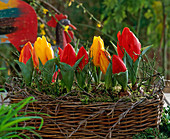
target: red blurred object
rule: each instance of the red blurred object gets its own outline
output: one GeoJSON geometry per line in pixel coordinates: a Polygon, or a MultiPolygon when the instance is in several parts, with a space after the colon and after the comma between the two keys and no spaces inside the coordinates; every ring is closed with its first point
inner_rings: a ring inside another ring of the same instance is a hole
{"type": "Polygon", "coordinates": [[[59,71],[57,71],[53,74],[52,81],[53,82],[55,82],[57,78],[58,74],[59,72],[60,74],[60,69],[57,70],[59,71]]]}
{"type": "Polygon", "coordinates": [[[122,35],[119,30],[119,33],[118,31],[117,38],[118,36],[117,48],[118,54],[120,58],[123,58],[124,54],[124,48],[126,51],[133,60],[135,62],[138,58],[141,52],[141,44],[138,39],[133,33],[134,32],[131,32],[129,28],[125,27],[123,30],[122,35]]]}
{"type": "MultiPolygon", "coordinates": [[[[3,5],[1,10],[0,11],[1,12],[0,19],[0,26],[1,30],[0,33],[1,35],[6,34],[6,37],[7,35],[9,41],[16,47],[19,52],[21,51],[22,47],[19,46],[26,44],[29,40],[32,44],[33,43],[36,41],[37,35],[37,17],[36,13],[32,7],[30,5],[23,1],[19,0],[14,0],[16,1],[11,1],[11,5],[10,3],[7,10],[5,6],[4,8],[3,5]],[[6,30],[3,30],[4,29],[6,30]]],[[[8,6],[8,3],[7,4],[8,6]]]]}
{"type": "Polygon", "coordinates": [[[81,71],[82,69],[83,71],[83,69],[88,62],[88,56],[87,52],[83,46],[79,49],[77,56],[77,60],[76,61],[80,59],[82,56],[83,58],[81,61],[78,66],[78,72],[80,68],[81,71]],[[85,57],[83,57],[83,56],[84,56],[85,57]]]}
{"type": "Polygon", "coordinates": [[[113,55],[112,60],[112,73],[114,74],[122,72],[125,72],[127,69],[124,63],[120,57],[116,55],[113,55]]]}

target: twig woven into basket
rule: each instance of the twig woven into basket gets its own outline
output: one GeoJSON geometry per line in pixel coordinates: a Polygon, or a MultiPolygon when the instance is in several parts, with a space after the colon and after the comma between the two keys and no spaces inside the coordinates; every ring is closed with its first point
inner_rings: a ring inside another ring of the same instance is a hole
{"type": "MultiPolygon", "coordinates": [[[[37,112],[46,113],[51,116],[39,115],[43,117],[44,121],[43,127],[40,131],[36,130],[43,138],[85,138],[89,139],[100,138],[132,138],[133,135],[148,128],[153,128],[157,127],[160,123],[161,119],[161,115],[163,107],[163,95],[156,95],[158,96],[151,99],[146,99],[139,102],[135,105],[131,102],[121,102],[115,103],[111,102],[99,103],[84,105],[79,102],[69,102],[57,100],[44,100],[39,98],[39,100],[33,103],[26,106],[22,111],[33,112],[37,112]]],[[[29,126],[34,126],[38,129],[40,122],[41,121],[36,119],[22,124],[29,126]]],[[[12,95],[11,98],[11,103],[14,103],[24,99],[24,96],[20,95],[12,95]]],[[[28,114],[31,115],[36,115],[34,114],[28,114]]]]}

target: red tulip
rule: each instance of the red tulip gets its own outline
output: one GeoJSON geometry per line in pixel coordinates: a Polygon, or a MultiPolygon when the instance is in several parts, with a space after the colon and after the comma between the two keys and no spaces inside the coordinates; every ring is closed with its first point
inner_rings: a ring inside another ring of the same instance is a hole
{"type": "Polygon", "coordinates": [[[74,65],[76,62],[76,56],[75,51],[71,44],[67,44],[64,49],[60,58],[60,61],[70,65],[70,66],[74,66],[74,65]]]}
{"type": "Polygon", "coordinates": [[[63,51],[59,46],[58,48],[58,54],[61,60],[62,53],[63,55],[63,51]]]}
{"type": "Polygon", "coordinates": [[[78,66],[78,72],[80,68],[82,71],[84,67],[88,62],[88,56],[87,52],[83,46],[79,49],[77,56],[77,60],[79,60],[82,56],[83,58],[81,61],[78,66]],[[83,57],[83,56],[84,56],[85,57],[83,57]]]}
{"type": "Polygon", "coordinates": [[[19,61],[24,63],[25,65],[27,62],[31,57],[33,49],[32,44],[29,42],[25,44],[25,45],[21,51],[20,58],[19,56],[19,61]]]}
{"type": "Polygon", "coordinates": [[[118,39],[117,48],[118,54],[120,58],[123,58],[124,54],[124,48],[126,51],[132,59],[135,62],[138,58],[141,52],[141,45],[138,39],[133,33],[134,32],[131,32],[129,28],[125,27],[123,30],[122,34],[121,35],[120,30],[117,35],[118,39]]]}
{"type": "Polygon", "coordinates": [[[114,74],[122,72],[125,72],[127,69],[125,65],[120,57],[116,55],[113,55],[112,60],[112,73],[114,74]]]}

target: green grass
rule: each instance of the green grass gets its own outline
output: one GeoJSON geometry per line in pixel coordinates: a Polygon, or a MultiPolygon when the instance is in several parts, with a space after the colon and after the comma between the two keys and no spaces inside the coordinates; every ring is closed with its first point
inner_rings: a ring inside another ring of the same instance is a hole
{"type": "Polygon", "coordinates": [[[40,130],[42,128],[43,122],[44,122],[42,117],[36,116],[26,116],[27,113],[21,113],[20,111],[26,104],[31,103],[35,101],[34,97],[29,97],[17,103],[11,104],[7,106],[4,105],[4,104],[0,106],[0,139],[8,139],[13,138],[15,137],[20,139],[25,138],[30,138],[26,135],[21,133],[21,131],[26,130],[27,130],[33,133],[39,137],[40,138],[41,138],[39,134],[34,131],[35,127],[29,126],[21,127],[17,125],[21,122],[27,121],[33,119],[41,119],[41,123],[38,130],[40,130]]]}

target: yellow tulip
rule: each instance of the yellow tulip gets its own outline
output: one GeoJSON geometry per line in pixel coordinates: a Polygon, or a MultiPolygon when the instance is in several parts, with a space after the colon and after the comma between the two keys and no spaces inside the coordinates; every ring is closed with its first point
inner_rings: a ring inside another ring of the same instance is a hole
{"type": "Polygon", "coordinates": [[[38,58],[40,59],[43,65],[49,60],[53,58],[54,58],[54,53],[50,43],[49,44],[44,36],[41,37],[43,38],[38,37],[34,44],[33,52],[34,50],[34,52],[37,57],[38,58]]]}
{"type": "Polygon", "coordinates": [[[110,53],[109,55],[108,51],[101,51],[100,58],[100,68],[103,73],[104,74],[105,74],[109,65],[111,58],[110,53]],[[109,61],[109,59],[110,59],[110,60],[109,61]]]}
{"type": "Polygon", "coordinates": [[[90,56],[92,59],[94,65],[96,66],[100,66],[100,52],[105,50],[104,47],[104,43],[102,39],[101,40],[100,36],[98,37],[94,36],[93,41],[93,43],[91,47],[90,48],[90,56]]]}

